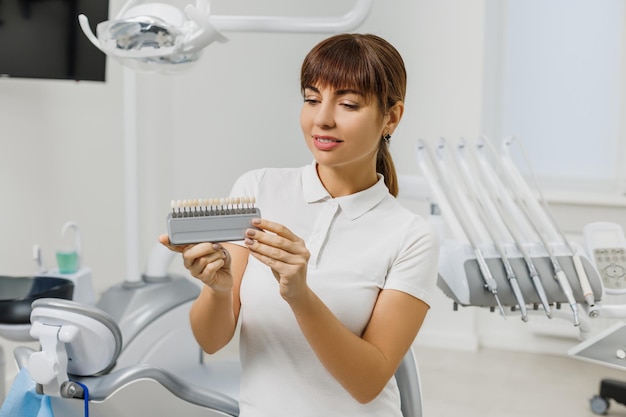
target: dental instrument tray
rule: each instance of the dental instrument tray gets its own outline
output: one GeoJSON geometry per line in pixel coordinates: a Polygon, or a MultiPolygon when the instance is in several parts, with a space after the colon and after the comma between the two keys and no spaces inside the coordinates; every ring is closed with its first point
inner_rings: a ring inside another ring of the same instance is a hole
{"type": "Polygon", "coordinates": [[[219,242],[243,240],[245,236],[245,230],[252,227],[252,219],[261,217],[260,210],[256,207],[254,198],[248,197],[230,198],[195,200],[172,200],[172,210],[167,217],[167,227],[170,244],[177,245],[204,242],[219,242]]]}

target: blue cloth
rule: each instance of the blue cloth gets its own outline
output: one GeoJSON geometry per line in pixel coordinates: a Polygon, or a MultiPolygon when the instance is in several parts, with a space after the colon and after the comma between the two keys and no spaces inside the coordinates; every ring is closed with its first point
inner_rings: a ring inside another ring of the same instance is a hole
{"type": "Polygon", "coordinates": [[[10,389],[0,411],[0,417],[54,417],[50,399],[50,396],[41,395],[36,392],[36,383],[31,377],[26,368],[22,368],[10,389]]]}

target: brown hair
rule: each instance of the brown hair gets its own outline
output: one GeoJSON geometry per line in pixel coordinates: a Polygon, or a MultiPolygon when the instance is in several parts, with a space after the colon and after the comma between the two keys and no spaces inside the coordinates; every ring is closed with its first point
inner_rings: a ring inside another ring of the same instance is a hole
{"type": "MultiPolygon", "coordinates": [[[[339,34],[326,39],[315,46],[305,58],[301,70],[301,91],[310,86],[320,86],[334,89],[353,88],[362,92],[367,97],[376,99],[382,112],[386,114],[395,103],[404,100],[406,92],[406,71],[402,57],[394,47],[382,38],[371,34],[339,34]]],[[[376,168],[385,178],[385,183],[392,195],[398,196],[398,182],[394,164],[386,141],[381,138],[378,149],[376,168]]]]}

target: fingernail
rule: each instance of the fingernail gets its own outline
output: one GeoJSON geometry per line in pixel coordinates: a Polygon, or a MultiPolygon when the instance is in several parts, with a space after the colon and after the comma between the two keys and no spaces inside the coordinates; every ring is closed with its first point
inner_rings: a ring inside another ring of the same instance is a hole
{"type": "Polygon", "coordinates": [[[261,223],[261,219],[259,218],[256,218],[252,219],[252,224],[253,224],[257,225],[261,223]]]}
{"type": "Polygon", "coordinates": [[[255,236],[255,230],[253,229],[246,229],[246,235],[251,237],[255,236]]]}
{"type": "Polygon", "coordinates": [[[215,242],[212,246],[215,251],[216,249],[216,251],[220,249],[221,247],[222,246],[216,243],[215,242]]]}
{"type": "Polygon", "coordinates": [[[249,238],[245,238],[244,240],[245,244],[250,245],[251,245],[255,242],[253,240],[249,238]]]}

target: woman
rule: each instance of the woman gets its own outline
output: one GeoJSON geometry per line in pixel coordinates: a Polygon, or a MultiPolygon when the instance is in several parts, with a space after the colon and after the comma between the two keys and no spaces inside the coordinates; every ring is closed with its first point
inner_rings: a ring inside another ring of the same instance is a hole
{"type": "Polygon", "coordinates": [[[241,320],[240,350],[242,371],[240,406],[241,417],[312,416],[401,416],[399,395],[393,374],[415,338],[429,307],[428,302],[436,283],[438,248],[435,232],[424,219],[402,207],[395,198],[398,191],[397,178],[387,145],[403,114],[406,76],[403,60],[393,46],[375,35],[343,34],[326,39],[312,49],[304,60],[301,72],[301,89],[304,99],[300,122],[306,143],[314,158],[313,164],[299,168],[261,169],[246,173],[233,185],[232,196],[254,196],[264,218],[254,220],[242,243],[204,243],[178,247],[169,245],[167,234],[160,237],[161,242],[182,253],[186,269],[205,284],[191,311],[190,318],[196,340],[208,354],[218,351],[233,338],[237,322],[241,320]]]}

